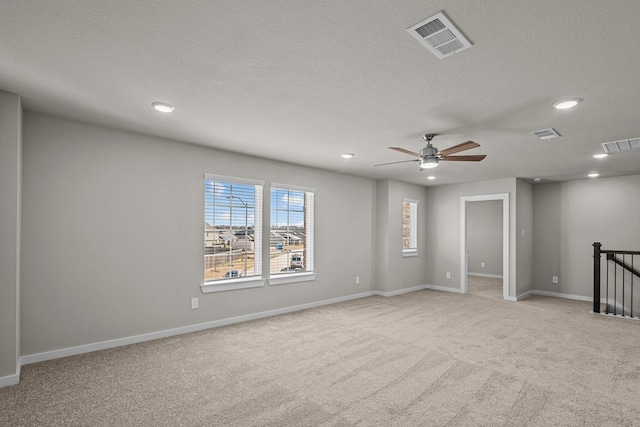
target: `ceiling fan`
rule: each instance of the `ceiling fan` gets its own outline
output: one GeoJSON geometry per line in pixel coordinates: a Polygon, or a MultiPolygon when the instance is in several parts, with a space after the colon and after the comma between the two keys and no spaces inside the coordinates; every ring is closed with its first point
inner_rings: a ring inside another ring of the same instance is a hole
{"type": "Polygon", "coordinates": [[[433,168],[437,166],[439,161],[469,161],[476,162],[484,159],[487,155],[472,155],[452,156],[452,154],[471,149],[480,146],[477,142],[469,141],[456,145],[444,150],[439,150],[430,143],[437,134],[424,134],[423,138],[428,144],[418,153],[413,152],[399,147],[389,147],[390,149],[417,157],[418,159],[378,164],[373,166],[379,166],[410,162],[420,162],[420,169],[433,168]]]}

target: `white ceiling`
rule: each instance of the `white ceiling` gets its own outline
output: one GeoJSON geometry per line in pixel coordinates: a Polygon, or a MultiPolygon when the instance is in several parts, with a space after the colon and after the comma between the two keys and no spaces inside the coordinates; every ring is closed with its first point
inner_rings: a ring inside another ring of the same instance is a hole
{"type": "Polygon", "coordinates": [[[393,179],[427,185],[516,177],[561,180],[583,178],[592,170],[610,176],[640,173],[640,150],[616,154],[599,161],[591,156],[602,151],[601,142],[640,137],[640,56],[638,52],[640,0],[457,0],[392,2],[384,0],[319,1],[315,0],[244,1],[14,0],[3,2],[0,17],[0,89],[22,95],[24,109],[242,153],[378,179],[393,179]],[[473,44],[472,48],[440,60],[414,39],[405,29],[442,10],[473,44]],[[438,133],[433,145],[442,149],[470,139],[482,145],[463,154],[487,154],[480,163],[444,162],[430,172],[419,172],[416,162],[374,167],[378,163],[411,160],[408,155],[387,149],[394,145],[418,152],[424,145],[422,133],[438,133]],[[552,102],[570,96],[584,99],[571,111],[552,110],[552,102]],[[563,137],[541,142],[529,132],[554,127],[563,137]],[[173,114],[156,113],[149,104],[161,100],[177,106],[173,114]],[[356,154],[350,161],[339,157],[344,151],[356,154]],[[430,173],[438,178],[427,182],[430,173]]]}

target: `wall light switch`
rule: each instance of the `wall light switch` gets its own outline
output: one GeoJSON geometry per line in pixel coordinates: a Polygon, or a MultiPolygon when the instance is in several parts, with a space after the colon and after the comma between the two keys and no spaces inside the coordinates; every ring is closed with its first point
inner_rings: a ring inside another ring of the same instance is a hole
{"type": "Polygon", "coordinates": [[[360,284],[360,277],[358,276],[356,276],[355,282],[356,284],[360,284]]]}
{"type": "Polygon", "coordinates": [[[199,302],[197,297],[191,299],[191,309],[197,309],[199,305],[199,302]]]}
{"type": "Polygon", "coordinates": [[[485,268],[485,264],[483,261],[481,264],[482,269],[483,268],[485,268]]]}
{"type": "Polygon", "coordinates": [[[451,273],[449,272],[446,273],[446,278],[449,279],[451,278],[451,273]]]}
{"type": "Polygon", "coordinates": [[[559,282],[558,276],[553,276],[552,279],[552,283],[554,284],[558,284],[559,282]]]}

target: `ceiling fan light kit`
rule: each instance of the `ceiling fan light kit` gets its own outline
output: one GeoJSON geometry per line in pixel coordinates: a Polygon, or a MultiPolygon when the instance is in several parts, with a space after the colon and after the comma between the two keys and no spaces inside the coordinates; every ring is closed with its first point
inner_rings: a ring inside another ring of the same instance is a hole
{"type": "Polygon", "coordinates": [[[420,161],[420,168],[423,169],[429,169],[434,168],[438,166],[438,158],[436,157],[429,157],[425,158],[421,158],[420,161]]]}

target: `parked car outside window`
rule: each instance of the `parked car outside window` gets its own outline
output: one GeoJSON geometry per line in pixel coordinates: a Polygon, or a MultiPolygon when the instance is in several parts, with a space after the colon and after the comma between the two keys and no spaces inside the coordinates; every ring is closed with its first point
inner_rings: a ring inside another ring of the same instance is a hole
{"type": "Polygon", "coordinates": [[[243,277],[245,274],[243,270],[239,270],[233,269],[225,273],[223,277],[226,278],[234,278],[243,277]]]}
{"type": "Polygon", "coordinates": [[[303,262],[302,255],[300,254],[293,254],[291,257],[290,262],[290,266],[293,267],[302,268],[303,266],[303,262]]]}

